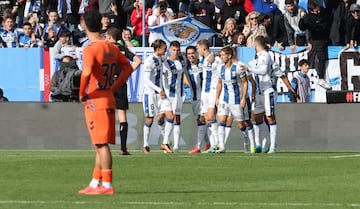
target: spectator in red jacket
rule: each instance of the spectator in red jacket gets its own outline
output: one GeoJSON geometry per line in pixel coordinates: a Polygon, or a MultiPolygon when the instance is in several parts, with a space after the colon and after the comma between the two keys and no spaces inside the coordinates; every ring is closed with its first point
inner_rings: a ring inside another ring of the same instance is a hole
{"type": "Polygon", "coordinates": [[[148,17],[151,16],[152,12],[152,9],[150,8],[146,8],[145,25],[145,29],[146,27],[145,33],[146,37],[145,44],[142,43],[142,38],[143,30],[142,32],[143,27],[142,18],[143,14],[142,13],[142,6],[143,0],[139,0],[137,6],[133,10],[130,17],[131,23],[132,27],[133,25],[133,29],[134,39],[136,40],[141,44],[139,45],[143,45],[147,46],[148,44],[148,38],[150,33],[148,29],[148,23],[147,25],[148,19],[148,17]]]}

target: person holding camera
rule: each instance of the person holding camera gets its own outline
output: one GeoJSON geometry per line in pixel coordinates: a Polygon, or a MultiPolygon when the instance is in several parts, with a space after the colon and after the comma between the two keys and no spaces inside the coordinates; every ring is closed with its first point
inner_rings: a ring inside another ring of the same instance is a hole
{"type": "Polygon", "coordinates": [[[171,8],[169,8],[167,3],[166,1],[162,1],[160,2],[159,2],[152,15],[150,17],[149,15],[148,24],[150,26],[156,26],[161,25],[168,21],[172,19],[174,19],[174,14],[171,8]]]}

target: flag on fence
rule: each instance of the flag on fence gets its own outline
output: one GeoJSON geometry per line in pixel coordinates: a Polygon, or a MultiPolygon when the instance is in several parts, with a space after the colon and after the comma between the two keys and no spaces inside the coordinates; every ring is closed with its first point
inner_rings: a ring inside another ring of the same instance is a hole
{"type": "Polygon", "coordinates": [[[189,45],[195,45],[199,40],[204,39],[208,39],[217,33],[215,31],[204,24],[188,16],[183,18],[175,19],[158,26],[149,27],[150,32],[149,41],[150,44],[157,39],[162,39],[168,44],[172,41],[176,40],[180,42],[181,47],[185,47],[189,45]]]}

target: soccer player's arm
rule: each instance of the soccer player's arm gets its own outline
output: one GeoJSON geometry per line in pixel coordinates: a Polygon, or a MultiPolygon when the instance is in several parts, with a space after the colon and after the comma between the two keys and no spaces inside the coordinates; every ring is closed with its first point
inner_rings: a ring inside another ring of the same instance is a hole
{"type": "Polygon", "coordinates": [[[152,89],[158,93],[159,93],[163,90],[162,89],[154,84],[151,80],[152,69],[156,67],[148,60],[145,60],[144,67],[144,84],[148,87],[152,89]]]}
{"type": "Polygon", "coordinates": [[[252,76],[252,74],[249,74],[247,77],[248,81],[250,81],[251,85],[251,100],[254,102],[256,99],[255,92],[256,94],[256,87],[257,89],[256,83],[252,76]]]}
{"type": "Polygon", "coordinates": [[[222,79],[220,78],[218,78],[217,86],[216,91],[216,106],[218,106],[219,100],[220,95],[222,90],[222,79]]]}
{"type": "Polygon", "coordinates": [[[247,99],[248,86],[248,82],[247,77],[245,72],[241,72],[240,75],[240,79],[242,83],[242,87],[241,91],[243,92],[241,92],[242,98],[241,96],[240,106],[241,108],[245,108],[246,102],[247,104],[246,97],[247,99]]]}
{"type": "Polygon", "coordinates": [[[111,86],[111,90],[114,91],[116,91],[120,86],[124,85],[129,77],[133,71],[133,69],[127,58],[122,54],[118,51],[117,51],[119,56],[118,57],[117,61],[118,67],[122,68],[119,76],[115,83],[111,86]]]}
{"type": "Polygon", "coordinates": [[[280,77],[286,86],[289,90],[296,98],[300,98],[296,91],[292,86],[286,75],[283,75],[280,77]]]}
{"type": "Polygon", "coordinates": [[[86,89],[88,86],[90,78],[92,68],[94,64],[94,55],[85,47],[83,51],[83,69],[81,75],[80,82],[79,97],[79,101],[81,102],[85,102],[86,100],[86,89]]]}

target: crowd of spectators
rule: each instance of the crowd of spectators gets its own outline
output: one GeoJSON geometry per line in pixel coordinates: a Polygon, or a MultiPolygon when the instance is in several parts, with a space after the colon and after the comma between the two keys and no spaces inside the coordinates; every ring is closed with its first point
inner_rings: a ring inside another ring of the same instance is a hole
{"type": "Polygon", "coordinates": [[[87,41],[83,28],[81,18],[85,12],[98,9],[103,16],[102,25],[103,35],[109,27],[115,27],[126,33],[126,40],[122,40],[130,46],[148,46],[148,39],[151,35],[147,27],[160,25],[167,21],[189,15],[215,30],[218,34],[211,39],[213,46],[253,46],[256,36],[265,36],[271,46],[276,46],[281,50],[289,45],[294,52],[297,46],[311,46],[311,41],[321,39],[323,45],[346,45],[350,47],[356,46],[360,35],[360,7],[355,0],[308,0],[308,6],[307,10],[298,6],[298,0],[171,0],[167,2],[163,0],[152,0],[148,1],[138,0],[12,0],[1,2],[0,7],[0,47],[54,47],[61,38],[64,31],[70,36],[67,44],[75,46],[83,46],[87,41]],[[145,14],[145,34],[143,31],[142,15],[145,14]],[[300,22],[308,18],[310,28],[300,22]],[[316,25],[317,19],[321,19],[321,24],[316,25]],[[146,12],[143,12],[143,3],[145,3],[146,12]],[[143,33],[146,37],[143,45],[143,33]]]}
{"type": "Polygon", "coordinates": [[[0,20],[2,24],[0,30],[0,47],[53,47],[60,40],[65,30],[70,40],[65,44],[76,46],[83,46],[87,41],[83,28],[81,17],[85,12],[98,9],[103,16],[102,25],[103,35],[109,27],[116,27],[125,33],[123,42],[130,46],[148,46],[148,39],[151,35],[147,27],[160,25],[167,21],[189,15],[215,30],[218,34],[211,39],[213,46],[253,46],[256,36],[265,36],[271,46],[277,47],[281,50],[289,45],[294,52],[297,46],[310,46],[313,40],[318,39],[322,41],[320,48],[329,45],[346,45],[350,47],[356,46],[360,36],[360,23],[359,18],[360,7],[355,0],[308,0],[308,10],[298,6],[298,0],[170,0],[166,1],[162,0],[75,0],[10,0],[0,2],[0,20]],[[304,25],[306,21],[321,20],[321,24],[304,25]],[[143,3],[145,3],[145,33],[143,31],[143,3]],[[143,43],[142,35],[145,34],[145,42],[143,43]]]}

